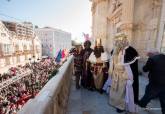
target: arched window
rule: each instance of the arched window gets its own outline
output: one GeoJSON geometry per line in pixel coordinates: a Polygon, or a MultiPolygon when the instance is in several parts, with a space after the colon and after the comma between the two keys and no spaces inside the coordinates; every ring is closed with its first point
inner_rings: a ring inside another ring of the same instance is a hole
{"type": "Polygon", "coordinates": [[[23,47],[24,52],[26,49],[27,51],[27,46],[25,44],[23,47]]]}
{"type": "Polygon", "coordinates": [[[15,51],[19,51],[19,45],[15,45],[15,51]]]}
{"type": "Polygon", "coordinates": [[[5,65],[10,65],[10,59],[11,58],[7,57],[5,59],[5,65]]]}

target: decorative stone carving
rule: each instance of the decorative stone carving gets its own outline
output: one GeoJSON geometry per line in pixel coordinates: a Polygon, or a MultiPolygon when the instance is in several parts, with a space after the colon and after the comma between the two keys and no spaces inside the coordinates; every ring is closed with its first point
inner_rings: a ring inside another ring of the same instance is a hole
{"type": "Polygon", "coordinates": [[[92,9],[91,7],[92,14],[94,14],[96,9],[96,3],[94,1],[92,4],[92,9]]]}
{"type": "Polygon", "coordinates": [[[156,7],[160,7],[161,5],[161,0],[153,0],[152,3],[152,8],[156,7]]]}
{"type": "Polygon", "coordinates": [[[112,0],[112,5],[110,11],[112,13],[119,7],[120,7],[122,3],[121,2],[120,0],[112,0]]]}
{"type": "Polygon", "coordinates": [[[108,0],[91,0],[92,2],[92,9],[91,7],[92,13],[95,13],[95,10],[97,6],[99,3],[107,1],[108,0]]]}
{"type": "Polygon", "coordinates": [[[107,0],[93,0],[93,2],[98,3],[105,1],[107,0]]]}
{"type": "Polygon", "coordinates": [[[133,23],[125,23],[120,26],[121,30],[132,30],[133,28],[133,23]]]}

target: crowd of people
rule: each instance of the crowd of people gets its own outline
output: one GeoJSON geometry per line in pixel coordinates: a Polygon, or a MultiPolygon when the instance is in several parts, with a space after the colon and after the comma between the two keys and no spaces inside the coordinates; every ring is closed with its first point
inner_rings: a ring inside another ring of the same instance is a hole
{"type": "Polygon", "coordinates": [[[145,94],[140,101],[139,98],[139,78],[138,61],[140,58],[138,53],[134,47],[130,46],[127,36],[124,34],[118,34],[114,39],[114,43],[112,51],[109,55],[104,51],[104,47],[102,45],[101,39],[96,40],[94,49],[90,48],[92,43],[88,40],[84,42],[84,49],[82,45],[76,45],[74,50],[72,50],[74,57],[74,72],[76,79],[76,88],[79,89],[82,87],[92,91],[96,90],[101,93],[105,92],[109,94],[109,104],[113,107],[115,107],[117,112],[120,113],[124,112],[137,113],[138,106],[145,108],[150,101],[155,98],[159,97],[163,114],[165,114],[165,59],[165,55],[161,53],[156,52],[148,54],[148,60],[146,64],[143,69],[145,72],[149,72],[149,83],[146,88],[145,94]]]}
{"type": "Polygon", "coordinates": [[[42,87],[48,82],[51,72],[58,68],[57,67],[57,66],[53,59],[49,58],[44,58],[46,59],[43,59],[38,62],[34,62],[30,64],[29,63],[23,66],[11,67],[13,68],[9,69],[9,72],[2,75],[0,75],[0,82],[1,84],[3,83],[6,85],[4,89],[3,86],[2,84],[0,88],[0,114],[16,114],[17,111],[21,109],[26,102],[30,99],[35,97],[42,87]],[[18,80],[10,80],[14,77],[15,78],[20,76],[24,76],[18,80]],[[14,82],[10,83],[12,84],[6,84],[9,83],[9,80],[14,82]]]}

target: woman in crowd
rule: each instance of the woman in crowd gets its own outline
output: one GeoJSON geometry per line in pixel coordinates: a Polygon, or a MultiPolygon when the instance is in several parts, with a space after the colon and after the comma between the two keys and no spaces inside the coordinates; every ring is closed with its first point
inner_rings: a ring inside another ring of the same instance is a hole
{"type": "Polygon", "coordinates": [[[77,45],[76,48],[76,49],[73,55],[74,55],[74,71],[76,78],[76,88],[79,89],[80,88],[80,84],[78,83],[80,83],[80,79],[82,75],[82,72],[83,68],[82,70],[83,64],[83,57],[82,53],[83,47],[81,45],[77,45]]]}

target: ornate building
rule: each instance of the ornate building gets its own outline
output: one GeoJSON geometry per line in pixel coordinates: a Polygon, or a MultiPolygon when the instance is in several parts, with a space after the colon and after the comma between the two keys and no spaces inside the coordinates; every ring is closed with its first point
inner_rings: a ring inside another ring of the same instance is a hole
{"type": "Polygon", "coordinates": [[[8,70],[11,66],[15,66],[20,64],[24,64],[28,62],[29,62],[29,58],[31,58],[34,56],[37,58],[41,58],[41,44],[37,36],[34,34],[33,29],[34,28],[27,28],[29,27],[29,23],[21,24],[14,22],[12,22],[0,21],[0,73],[2,73],[8,70]],[[24,25],[27,24],[28,24],[28,26],[24,25]]]}
{"type": "Polygon", "coordinates": [[[93,36],[95,39],[100,38],[102,39],[103,43],[107,50],[108,51],[112,50],[114,36],[120,33],[126,33],[132,46],[136,48],[142,57],[145,57],[145,53],[148,49],[152,48],[156,48],[163,51],[165,48],[165,44],[161,41],[165,42],[164,37],[165,14],[163,13],[165,10],[165,0],[91,0],[92,2],[92,7],[93,23],[92,27],[93,31],[93,36]]]}

